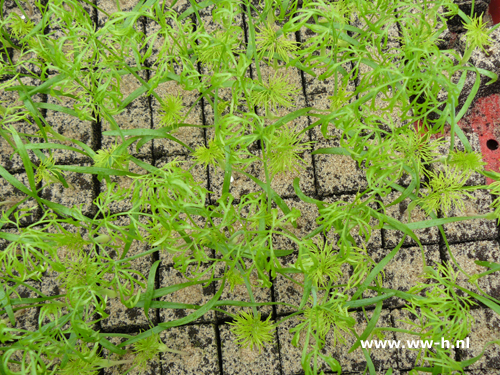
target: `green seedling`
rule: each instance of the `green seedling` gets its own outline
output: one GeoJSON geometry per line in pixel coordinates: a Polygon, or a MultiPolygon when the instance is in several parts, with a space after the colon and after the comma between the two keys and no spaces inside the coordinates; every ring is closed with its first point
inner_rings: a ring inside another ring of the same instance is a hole
{"type": "MultiPolygon", "coordinates": [[[[488,51],[493,30],[481,19],[464,14],[453,1],[367,0],[242,1],[192,2],[187,8],[157,0],[138,0],[132,10],[108,13],[91,1],[51,0],[28,6],[29,2],[17,0],[14,11],[0,13],[1,82],[0,135],[10,165],[0,166],[2,184],[15,192],[0,199],[0,374],[94,374],[108,367],[121,373],[144,372],[166,352],[181,356],[191,351],[163,341],[162,331],[197,321],[212,309],[233,319],[229,324],[236,343],[261,354],[275,344],[277,328],[287,322],[305,374],[341,373],[343,364],[331,354],[343,344],[364,355],[370,375],[378,372],[368,350],[360,348],[360,340],[383,339],[390,330],[411,333],[418,339],[460,339],[474,330],[471,308],[478,300],[494,314],[500,314],[500,302],[481,289],[481,279],[500,270],[495,262],[477,261],[484,270],[470,275],[461,267],[448,243],[443,224],[478,219],[499,220],[499,197],[491,205],[492,212],[481,214],[467,209],[464,202],[475,200],[477,189],[500,195],[500,175],[483,171],[484,165],[457,124],[469,108],[485,76],[493,84],[497,75],[469,64],[473,51],[488,51]],[[301,182],[311,153],[314,161],[326,154],[356,165],[366,184],[348,200],[336,194],[333,201],[304,193],[301,182]],[[426,272],[418,284],[406,291],[387,288],[386,269],[409,239],[422,250],[418,266],[426,272]],[[110,316],[110,305],[141,310],[152,327],[137,334],[106,333],[97,327],[110,316]],[[90,211],[80,203],[65,207],[58,195],[46,193],[52,188],[74,193],[79,187],[65,180],[78,181],[84,175],[96,175],[101,187],[90,211]],[[439,227],[450,261],[445,265],[430,263],[416,230],[432,227],[439,227]],[[89,140],[69,138],[48,117],[64,117],[65,125],[89,123],[114,145],[103,148],[89,140]],[[417,318],[407,321],[412,331],[385,327],[379,316],[392,296],[406,301],[406,310],[417,318]],[[463,19],[466,41],[462,54],[436,47],[449,16],[463,19]],[[136,154],[145,146],[163,143],[176,144],[175,156],[158,168],[136,154]],[[403,239],[376,262],[370,246],[375,230],[398,232],[403,239]],[[256,290],[273,287],[278,278],[300,293],[298,300],[259,301],[256,290]],[[153,123],[133,129],[125,120],[139,101],[153,117],[153,123]],[[201,287],[214,292],[205,304],[195,305],[178,298],[186,288],[201,287]],[[154,325],[150,310],[182,308],[189,312],[182,318],[154,325]],[[158,285],[166,256],[184,279],[176,285],[158,285]],[[420,221],[393,218],[390,207],[407,202],[407,213],[418,208],[428,217],[420,221]],[[261,307],[275,304],[288,308],[286,316],[262,318],[261,307]],[[460,112],[455,109],[469,76],[476,80],[460,112]],[[472,174],[482,174],[497,181],[489,186],[469,186],[472,174]],[[60,290],[48,296],[39,284],[50,275],[60,290]],[[313,78],[328,85],[327,92],[309,92],[313,78]],[[84,165],[60,159],[61,151],[86,159],[84,165]],[[37,310],[38,321],[27,327],[19,317],[37,310]],[[299,201],[284,198],[278,193],[284,183],[299,201]],[[212,182],[209,187],[197,177],[202,169],[212,182]],[[206,143],[189,138],[192,132],[205,135],[206,143]],[[317,213],[316,222],[306,223],[309,209],[317,213]],[[450,128],[450,146],[439,135],[450,128]],[[322,108],[303,107],[308,102],[321,102],[322,108]],[[188,123],[199,112],[204,123],[188,123]],[[148,275],[137,269],[138,263],[147,265],[148,275]],[[244,180],[256,189],[240,189],[244,180]],[[426,132],[415,131],[417,122],[426,132]],[[94,12],[102,23],[96,26],[94,12]]],[[[461,373],[482,358],[491,341],[474,359],[459,362],[450,350],[420,351],[411,372],[461,373]]]]}

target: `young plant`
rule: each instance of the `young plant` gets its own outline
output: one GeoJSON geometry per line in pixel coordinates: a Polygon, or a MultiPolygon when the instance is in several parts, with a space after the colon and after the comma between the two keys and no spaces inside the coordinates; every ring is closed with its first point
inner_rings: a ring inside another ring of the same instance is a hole
{"type": "Polygon", "coordinates": [[[18,39],[22,38],[32,31],[35,25],[33,23],[30,19],[26,19],[26,16],[22,15],[21,16],[14,12],[10,12],[8,19],[7,17],[7,22],[9,22],[9,26],[11,27],[11,31],[12,35],[18,39]]]}
{"type": "Polygon", "coordinates": [[[477,48],[481,49],[485,54],[489,54],[487,53],[486,48],[491,46],[493,42],[490,35],[493,30],[487,28],[487,23],[483,21],[483,14],[472,18],[469,23],[465,24],[464,27],[467,30],[466,35],[467,41],[469,46],[474,49],[477,48]]]}
{"type": "Polygon", "coordinates": [[[471,175],[471,171],[466,171],[444,164],[442,168],[436,172],[432,171],[428,171],[429,183],[424,183],[429,192],[428,194],[419,199],[414,201],[412,205],[421,204],[422,208],[428,213],[436,212],[440,209],[446,216],[453,207],[462,212],[465,209],[464,198],[475,199],[468,191],[477,190],[477,187],[466,187],[465,184],[471,175]]]}
{"type": "Polygon", "coordinates": [[[270,76],[267,83],[260,83],[260,87],[256,87],[251,94],[251,102],[255,105],[264,107],[267,116],[270,116],[270,111],[276,111],[278,106],[282,106],[286,108],[294,107],[294,97],[300,90],[289,83],[288,76],[286,76],[280,71],[276,71],[273,76],[270,76]]]}
{"type": "Polygon", "coordinates": [[[270,322],[271,316],[270,314],[266,320],[261,320],[261,313],[254,314],[242,311],[234,318],[234,322],[227,323],[233,326],[232,331],[237,337],[235,341],[243,347],[249,347],[252,351],[254,348],[259,349],[259,354],[265,345],[265,343],[273,342],[275,328],[273,324],[270,322]]]}
{"type": "MultiPolygon", "coordinates": [[[[418,335],[420,340],[438,342],[444,339],[452,343],[465,339],[471,330],[474,320],[470,312],[471,307],[477,304],[468,296],[459,294],[457,288],[459,272],[455,271],[450,264],[437,265],[437,269],[426,267],[424,277],[435,282],[420,282],[409,291],[415,295],[425,292],[425,297],[412,299],[405,309],[416,318],[412,320],[403,321],[411,327],[411,331],[418,335]]],[[[419,349],[415,365],[424,365],[424,361],[440,365],[449,370],[461,370],[460,365],[454,359],[454,351],[449,347],[434,346],[433,349],[425,348],[419,349]]]]}
{"type": "Polygon", "coordinates": [[[267,158],[269,159],[269,167],[272,177],[278,177],[287,172],[298,173],[304,170],[306,164],[304,160],[300,155],[309,150],[313,142],[307,141],[303,142],[303,138],[297,128],[298,127],[292,128],[286,125],[275,131],[266,143],[268,146],[267,158]]]}
{"type": "Polygon", "coordinates": [[[262,59],[266,54],[270,61],[276,61],[274,54],[276,53],[280,59],[287,63],[289,62],[289,57],[298,49],[295,41],[287,39],[287,35],[278,26],[269,24],[264,25],[256,35],[256,45],[259,51],[258,59],[262,59]]]}
{"type": "MultiPolygon", "coordinates": [[[[295,319],[292,344],[302,349],[302,367],[306,375],[323,373],[323,361],[335,373],[342,368],[329,349],[358,337],[352,351],[359,345],[356,309],[376,308],[363,335],[380,334],[384,327],[373,328],[388,297],[404,298],[417,320],[409,322],[421,338],[463,338],[473,327],[471,295],[498,313],[498,301],[480,289],[477,280],[499,270],[494,262],[479,262],[490,269],[478,275],[466,275],[447,245],[452,264],[429,269],[422,250],[422,260],[428,282],[404,292],[383,285],[384,268],[397,254],[408,237],[421,247],[420,238],[411,230],[476,218],[498,219],[499,198],[493,202],[494,213],[445,219],[451,208],[464,209],[463,201],[484,186],[466,186],[473,171],[500,181],[498,174],[483,171],[484,164],[457,126],[480,87],[482,74],[494,81],[497,75],[472,66],[469,61],[476,47],[487,51],[492,37],[481,17],[466,16],[451,0],[425,1],[362,0],[327,2],[319,0],[253,3],[246,0],[193,3],[179,13],[177,5],[154,0],[140,1],[131,11],[108,14],[90,2],[52,0],[37,4],[41,19],[35,26],[32,8],[0,17],[1,38],[0,86],[7,99],[0,107],[0,133],[11,159],[0,170],[2,180],[16,189],[16,197],[2,196],[0,226],[0,315],[0,331],[1,373],[14,374],[94,372],[123,364],[148,372],[148,363],[164,351],[177,353],[161,341],[160,332],[168,327],[195,322],[211,309],[225,314],[224,305],[249,309],[232,314],[231,329],[239,344],[259,351],[274,340],[276,329],[284,320],[295,319]],[[334,143],[311,152],[315,165],[319,154],[340,156],[343,163],[354,162],[361,181],[350,198],[316,196],[322,189],[304,194],[299,176],[284,198],[278,191],[286,173],[300,174],[306,166],[303,154],[311,149],[311,140],[334,143]],[[143,309],[147,320],[150,309],[188,307],[193,312],[176,321],[161,323],[137,335],[99,333],[96,324],[109,318],[110,302],[143,309]],[[68,208],[45,190],[59,181],[65,189],[76,188],[65,181],[65,172],[94,174],[107,185],[94,200],[91,213],[80,204],[68,208]],[[258,313],[253,288],[271,288],[278,277],[304,290],[296,304],[274,301],[294,311],[275,323],[258,313]],[[92,135],[117,138],[107,150],[85,138],[72,139],[54,131],[58,115],[69,117],[68,126],[92,120],[92,135]],[[463,18],[467,40],[463,55],[436,46],[450,15],[463,18]],[[367,253],[373,231],[402,231],[404,238],[376,264],[367,253]],[[135,103],[151,103],[151,95],[160,106],[154,125],[133,129],[122,121],[135,103]],[[305,90],[305,101],[318,108],[323,94],[330,102],[330,109],[304,108],[293,110],[302,91],[291,78],[295,73],[307,86],[312,79],[330,80],[331,92],[305,90]],[[220,287],[206,304],[194,305],[170,301],[170,297],[188,287],[220,287]],[[389,208],[410,199],[409,211],[418,205],[432,218],[407,225],[393,217],[389,208]],[[168,286],[156,273],[165,267],[165,256],[187,281],[168,286]],[[82,167],[79,162],[58,164],[54,149],[74,152],[94,164],[82,167]],[[36,286],[50,273],[60,284],[59,294],[50,296],[36,286]],[[39,311],[34,333],[15,320],[28,309],[39,311]],[[225,302],[220,298],[226,286],[234,294],[246,287],[249,302],[225,302]],[[438,133],[451,128],[450,156],[442,156],[438,133]],[[471,72],[477,79],[459,113],[455,109],[471,72]],[[157,164],[172,153],[190,155],[197,166],[178,157],[160,168],[148,162],[151,155],[157,164]],[[134,359],[110,360],[101,358],[100,346],[111,356],[134,355],[134,359]],[[195,172],[208,167],[209,185],[195,177],[195,172]],[[132,76],[140,85],[124,96],[124,87],[132,76]],[[308,206],[318,210],[316,223],[306,222],[308,206]],[[172,89],[164,97],[157,94],[158,87],[167,81],[172,89]],[[163,138],[176,143],[179,149],[162,151],[163,138]],[[133,267],[138,261],[148,265],[149,277],[133,267]],[[188,109],[184,104],[185,92],[198,98],[188,109]],[[459,274],[477,288],[474,292],[462,287],[459,274]],[[127,340],[116,346],[107,339],[117,335],[127,340]],[[196,111],[202,123],[184,123],[196,111]],[[189,133],[209,136],[204,146],[189,133]],[[210,5],[215,23],[205,24],[210,5]],[[466,151],[455,151],[457,135],[466,151]],[[384,199],[397,190],[400,194],[389,203],[384,199]],[[148,153],[139,153],[143,146],[154,144],[148,153]],[[95,8],[100,24],[86,6],[95,8]],[[102,124],[109,124],[111,130],[101,133],[102,124]],[[361,297],[369,289],[376,297],[361,297]],[[247,189],[246,178],[258,191],[247,189]],[[128,154],[134,143],[137,154],[128,154]]],[[[432,373],[464,370],[448,350],[424,352],[432,373]]],[[[368,352],[364,352],[370,374],[376,371],[368,352]]],[[[487,189],[495,194],[500,191],[496,182],[487,189]]]]}
{"type": "Polygon", "coordinates": [[[215,171],[217,171],[217,168],[214,168],[218,165],[222,165],[224,158],[224,151],[219,142],[214,139],[209,141],[208,147],[202,146],[196,149],[193,155],[195,158],[197,163],[202,164],[206,167],[209,166],[213,166],[215,171]]]}
{"type": "Polygon", "coordinates": [[[183,104],[182,99],[179,95],[175,96],[171,94],[167,94],[161,103],[160,118],[160,123],[165,127],[170,126],[175,127],[178,123],[183,117],[185,108],[183,104]]]}
{"type": "Polygon", "coordinates": [[[159,353],[168,352],[184,355],[188,355],[189,353],[181,351],[170,349],[167,345],[163,343],[158,334],[153,334],[135,343],[133,351],[135,357],[133,361],[139,371],[147,371],[148,362],[154,359],[159,353]]]}

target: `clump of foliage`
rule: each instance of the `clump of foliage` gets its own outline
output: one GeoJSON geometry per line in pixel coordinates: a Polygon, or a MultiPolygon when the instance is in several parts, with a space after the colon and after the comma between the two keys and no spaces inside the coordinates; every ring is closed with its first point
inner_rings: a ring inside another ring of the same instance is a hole
{"type": "MultiPolygon", "coordinates": [[[[404,0],[268,1],[229,0],[198,2],[179,13],[176,1],[140,0],[131,11],[108,14],[87,0],[48,0],[46,4],[15,0],[16,10],[0,14],[0,90],[17,95],[18,102],[0,106],[0,135],[11,159],[22,163],[27,182],[4,166],[0,166],[0,176],[20,193],[1,202],[0,235],[3,248],[0,252],[0,374],[96,374],[103,368],[119,366],[142,371],[163,351],[184,355],[161,340],[161,331],[192,322],[211,310],[228,315],[237,343],[260,352],[273,341],[277,327],[291,318],[292,344],[302,351],[301,364],[306,375],[342,370],[342,365],[327,350],[338,345],[350,345],[350,351],[361,350],[360,342],[396,329],[377,325],[384,302],[393,296],[407,301],[406,310],[418,318],[406,322],[414,328],[410,333],[421,339],[464,339],[474,324],[470,311],[475,299],[500,314],[500,303],[479,288],[478,279],[500,270],[496,262],[475,262],[489,270],[469,276],[455,260],[442,226],[453,221],[500,218],[500,200],[493,201],[494,212],[484,215],[446,217],[453,210],[464,210],[464,199],[474,199],[473,191],[483,189],[500,196],[500,175],[482,170],[484,165],[458,125],[479,89],[482,75],[495,82],[497,75],[470,65],[471,53],[491,45],[490,32],[480,17],[464,14],[451,0],[425,1],[404,0]],[[306,196],[299,187],[306,156],[315,145],[312,138],[335,143],[338,147],[316,148],[312,153],[350,156],[365,174],[368,186],[347,201],[326,202],[306,196]],[[141,308],[151,324],[150,309],[193,309],[187,317],[158,324],[136,335],[103,333],[96,328],[107,317],[110,300],[129,308],[141,308]],[[408,236],[421,248],[426,280],[406,292],[384,288],[384,267],[395,257],[408,236]],[[217,195],[195,180],[194,170],[178,158],[158,168],[136,157],[142,146],[166,139],[180,147],[200,166],[223,178],[217,195]],[[94,201],[95,213],[85,215],[82,205],[67,207],[42,194],[51,185],[75,189],[67,180],[68,173],[94,175],[105,187],[94,201]],[[263,316],[258,307],[273,304],[256,302],[254,288],[271,288],[277,277],[299,285],[304,295],[296,304],[275,301],[294,311],[284,317],[263,316]],[[114,144],[101,148],[61,134],[46,121],[47,110],[80,121],[94,121],[95,128],[109,126],[102,134],[114,144]],[[298,71],[305,77],[333,82],[329,109],[300,108],[301,85],[292,82],[298,71]],[[319,211],[315,229],[305,234],[300,230],[301,210],[286,203],[273,188],[272,182],[292,177],[296,196],[319,211]],[[428,266],[424,250],[414,230],[438,225],[451,260],[446,265],[428,266]],[[161,254],[171,256],[175,267],[190,281],[160,289],[155,278],[161,260],[154,261],[147,277],[133,267],[134,261],[150,262],[161,254]],[[460,16],[467,30],[464,54],[436,46],[450,16],[460,16]],[[403,238],[385,257],[375,263],[366,248],[374,229],[402,232],[403,238]],[[200,307],[160,299],[194,285],[216,285],[215,295],[200,307]],[[131,103],[142,98],[155,115],[150,128],[128,129],[120,121],[131,103]],[[388,215],[386,208],[409,199],[408,213],[418,206],[433,219],[407,224],[388,215]],[[35,332],[23,328],[16,317],[32,308],[41,308],[35,332]],[[250,179],[260,189],[234,198],[232,188],[235,177],[250,179]],[[187,127],[204,130],[208,143],[194,146],[180,134],[187,127]],[[61,284],[57,295],[48,296],[36,285],[49,273],[61,284]],[[489,186],[467,186],[471,173],[480,173],[497,181],[489,186]],[[60,149],[86,161],[85,166],[68,165],[57,158],[60,149]],[[244,289],[248,294],[247,302],[220,300],[223,293],[244,289]],[[468,75],[476,78],[463,107],[455,111],[468,75]],[[190,124],[190,116],[202,106],[206,124],[190,124]],[[449,156],[441,156],[445,142],[438,135],[450,128],[449,156]],[[147,243],[149,249],[137,254],[130,250],[137,241],[147,243]],[[131,79],[140,83],[125,96],[122,88],[131,79]],[[237,314],[225,311],[226,305],[242,308],[237,314]],[[249,174],[250,166],[261,168],[260,176],[249,174]],[[368,322],[363,332],[359,332],[360,316],[368,322]],[[121,213],[112,207],[120,202],[127,208],[121,213]],[[104,22],[97,28],[93,11],[104,22]],[[288,243],[288,249],[276,248],[278,243],[288,243]],[[127,179],[128,184],[118,184],[116,178],[127,179]],[[286,255],[294,260],[285,267],[286,255]],[[115,345],[115,335],[125,340],[115,345]],[[401,193],[388,202],[391,193],[401,193]]],[[[419,352],[414,370],[436,373],[462,372],[481,357],[458,363],[450,350],[419,352]]],[[[369,374],[377,373],[369,352],[363,348],[369,374]]]]}

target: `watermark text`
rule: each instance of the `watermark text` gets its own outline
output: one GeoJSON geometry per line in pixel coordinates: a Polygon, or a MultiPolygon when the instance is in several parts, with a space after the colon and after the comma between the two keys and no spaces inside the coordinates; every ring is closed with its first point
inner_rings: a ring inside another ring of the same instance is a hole
{"type": "Polygon", "coordinates": [[[463,340],[457,340],[455,344],[451,344],[449,340],[441,339],[441,342],[437,341],[429,340],[408,340],[404,341],[398,340],[361,340],[361,346],[366,349],[371,348],[375,348],[379,349],[382,348],[386,349],[411,348],[419,349],[420,348],[431,348],[435,346],[439,346],[443,348],[458,348],[467,349],[470,347],[470,343],[469,336],[463,340]]]}

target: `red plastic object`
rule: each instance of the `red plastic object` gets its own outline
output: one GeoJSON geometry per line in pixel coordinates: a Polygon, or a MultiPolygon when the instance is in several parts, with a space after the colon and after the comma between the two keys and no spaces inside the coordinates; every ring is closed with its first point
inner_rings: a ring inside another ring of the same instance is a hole
{"type": "MultiPolygon", "coordinates": [[[[481,150],[483,157],[483,161],[487,163],[484,170],[498,172],[500,171],[500,94],[495,94],[487,97],[479,98],[473,107],[469,117],[460,121],[458,124],[462,129],[465,121],[472,129],[472,130],[478,134],[480,143],[481,150]]],[[[487,178],[487,184],[491,184],[494,180],[487,178]]]]}
{"type": "Polygon", "coordinates": [[[500,0],[491,0],[490,3],[488,10],[488,11],[492,17],[493,23],[496,24],[500,23],[500,0]]]}
{"type": "MultiPolygon", "coordinates": [[[[465,132],[473,131],[478,134],[483,161],[487,163],[484,167],[486,171],[500,172],[500,94],[494,94],[487,97],[478,98],[471,110],[469,116],[458,122],[458,126],[465,132]]],[[[449,128],[448,126],[442,134],[435,134],[431,137],[434,139],[449,135],[449,128]]],[[[417,131],[424,133],[426,130],[425,126],[415,123],[414,126],[417,131]]],[[[494,180],[487,178],[487,184],[491,184],[494,180]]]]}

